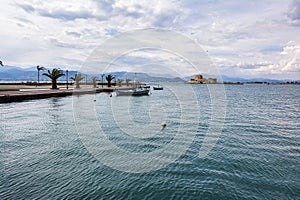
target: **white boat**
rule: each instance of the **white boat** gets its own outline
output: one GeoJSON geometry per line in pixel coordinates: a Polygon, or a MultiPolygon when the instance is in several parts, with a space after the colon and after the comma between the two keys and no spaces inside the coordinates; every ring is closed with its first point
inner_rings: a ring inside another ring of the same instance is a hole
{"type": "Polygon", "coordinates": [[[163,90],[163,87],[160,85],[156,85],[158,86],[153,86],[153,90],[163,90]]]}
{"type": "Polygon", "coordinates": [[[149,95],[149,91],[151,90],[147,89],[136,88],[136,89],[123,90],[117,89],[116,90],[116,95],[119,96],[138,96],[149,95]]]}
{"type": "Polygon", "coordinates": [[[150,89],[150,88],[141,87],[143,86],[139,83],[140,82],[136,80],[136,75],[135,73],[134,87],[131,89],[124,89],[126,90],[120,89],[116,89],[115,91],[117,96],[138,96],[149,95],[150,89]]]}

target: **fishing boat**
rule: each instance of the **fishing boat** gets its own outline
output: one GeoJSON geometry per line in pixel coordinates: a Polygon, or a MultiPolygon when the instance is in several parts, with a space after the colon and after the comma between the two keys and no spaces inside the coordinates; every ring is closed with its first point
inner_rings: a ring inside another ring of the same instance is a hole
{"type": "Polygon", "coordinates": [[[115,91],[117,96],[138,96],[149,95],[150,91],[150,87],[146,88],[148,87],[142,87],[145,86],[145,85],[140,84],[138,80],[137,82],[136,75],[136,74],[135,72],[135,77],[133,85],[134,85],[134,87],[130,89],[124,89],[126,90],[120,89],[116,89],[115,91]]]}
{"type": "Polygon", "coordinates": [[[133,88],[135,89],[124,90],[116,89],[116,95],[119,96],[138,96],[149,95],[149,91],[150,91],[149,89],[137,88],[133,88]]]}
{"type": "Polygon", "coordinates": [[[158,86],[153,86],[153,90],[163,90],[163,87],[160,85],[156,85],[158,86]]]}

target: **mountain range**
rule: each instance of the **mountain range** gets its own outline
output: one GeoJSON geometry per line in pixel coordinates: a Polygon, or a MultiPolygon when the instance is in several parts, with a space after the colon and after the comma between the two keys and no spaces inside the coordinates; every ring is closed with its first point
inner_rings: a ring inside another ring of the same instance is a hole
{"type": "MultiPolygon", "coordinates": [[[[182,78],[172,76],[168,74],[152,74],[140,73],[128,72],[122,71],[124,72],[110,72],[106,74],[111,74],[117,78],[115,79],[121,79],[126,80],[124,79],[128,78],[132,80],[137,79],[144,82],[184,82],[194,77],[194,75],[182,78]]],[[[0,68],[0,81],[36,81],[38,76],[36,67],[24,68],[13,66],[5,66],[0,68]]],[[[273,83],[280,82],[295,81],[300,82],[300,80],[281,80],[262,78],[247,79],[243,78],[236,77],[222,76],[223,82],[275,82],[273,83]]],[[[49,81],[48,77],[41,75],[48,71],[40,71],[40,81],[49,81]]],[[[69,70],[68,76],[73,77],[79,72],[75,70],[69,70]]],[[[88,74],[86,78],[91,80],[91,77],[96,76],[101,80],[100,72],[99,74],[88,74]]],[[[207,74],[203,74],[204,77],[218,78],[207,74]]],[[[66,77],[61,77],[60,80],[62,81],[66,79],[66,77]]]]}

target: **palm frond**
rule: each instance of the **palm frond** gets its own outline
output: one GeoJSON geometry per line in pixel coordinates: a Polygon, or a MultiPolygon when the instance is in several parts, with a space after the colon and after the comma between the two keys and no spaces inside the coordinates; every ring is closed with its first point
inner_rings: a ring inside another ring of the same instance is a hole
{"type": "Polygon", "coordinates": [[[51,75],[46,73],[41,74],[48,77],[51,79],[51,75]]]}
{"type": "Polygon", "coordinates": [[[38,71],[42,70],[46,70],[46,68],[42,66],[39,66],[38,64],[37,69],[38,71]]]}

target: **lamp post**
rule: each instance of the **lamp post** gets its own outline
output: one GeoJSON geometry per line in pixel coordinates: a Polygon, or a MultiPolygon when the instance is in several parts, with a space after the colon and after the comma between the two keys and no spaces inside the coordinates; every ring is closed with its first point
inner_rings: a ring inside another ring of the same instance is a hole
{"type": "Polygon", "coordinates": [[[103,77],[106,75],[104,74],[100,74],[101,76],[102,87],[103,89],[103,77]]]}
{"type": "Polygon", "coordinates": [[[68,91],[68,68],[66,71],[66,85],[68,91]]]}

